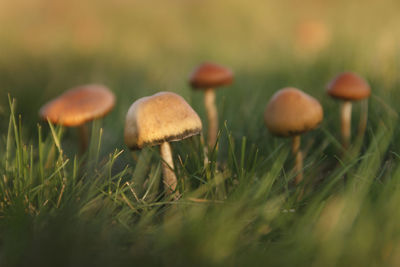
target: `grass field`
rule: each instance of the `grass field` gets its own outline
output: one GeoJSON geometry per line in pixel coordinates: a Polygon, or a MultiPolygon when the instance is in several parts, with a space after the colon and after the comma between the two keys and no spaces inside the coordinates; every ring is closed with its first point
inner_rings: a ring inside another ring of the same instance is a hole
{"type": "Polygon", "coordinates": [[[223,1],[79,1],[0,1],[0,266],[325,266],[400,266],[400,128],[398,122],[400,91],[400,30],[399,3],[395,1],[288,1],[235,0],[223,1]],[[160,183],[162,176],[160,157],[156,147],[130,152],[124,144],[123,137],[125,114],[135,99],[162,91],[173,91],[183,96],[201,116],[205,130],[207,126],[202,93],[191,90],[187,82],[189,74],[196,65],[206,59],[232,67],[235,73],[235,84],[217,91],[220,131],[218,150],[210,151],[209,164],[205,164],[203,150],[199,136],[172,143],[181,199],[176,202],[164,195],[160,183]],[[290,140],[273,137],[263,123],[263,111],[273,93],[286,86],[298,87],[319,100],[324,108],[324,120],[319,128],[303,136],[302,145],[305,155],[304,182],[295,187],[291,182],[294,178],[290,140]],[[117,95],[117,105],[108,116],[91,124],[91,143],[87,154],[78,156],[77,129],[58,127],[39,120],[38,110],[45,103],[70,87],[91,82],[104,83],[117,95]],[[340,144],[339,103],[326,95],[325,86],[336,74],[346,70],[356,71],[367,79],[372,89],[369,105],[369,117],[365,137],[356,137],[361,104],[354,104],[352,145],[346,158],[340,144]]]}

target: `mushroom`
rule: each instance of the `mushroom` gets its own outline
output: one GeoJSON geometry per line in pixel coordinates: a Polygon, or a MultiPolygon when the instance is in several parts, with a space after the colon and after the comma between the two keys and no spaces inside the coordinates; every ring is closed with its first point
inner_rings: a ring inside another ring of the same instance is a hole
{"type": "Polygon", "coordinates": [[[301,182],[303,177],[303,156],[300,147],[300,135],[317,127],[321,122],[323,118],[323,110],[320,104],[316,99],[301,91],[295,88],[289,87],[280,90],[273,95],[266,107],[264,114],[264,120],[268,130],[273,134],[282,137],[293,137],[292,152],[295,157],[296,161],[294,170],[297,174],[295,180],[296,185],[301,182]]]}
{"type": "Polygon", "coordinates": [[[306,19],[298,22],[296,26],[295,33],[295,39],[296,49],[303,54],[308,55],[312,52],[318,52],[325,48],[329,43],[331,39],[331,34],[330,30],[325,22],[321,20],[315,19],[306,19]]]}
{"type": "Polygon", "coordinates": [[[229,69],[220,65],[212,63],[207,62],[200,65],[194,70],[190,76],[189,81],[193,89],[204,90],[205,96],[205,105],[207,113],[208,121],[208,145],[210,148],[215,146],[218,132],[218,118],[217,109],[215,103],[215,88],[231,84],[233,80],[233,72],[229,69]]]}
{"type": "MultiPolygon", "coordinates": [[[[339,99],[343,101],[341,107],[341,126],[342,144],[345,149],[349,147],[351,136],[351,123],[352,101],[366,99],[370,96],[371,90],[369,84],[362,78],[358,75],[354,73],[350,72],[344,72],[335,77],[327,86],[327,93],[331,96],[335,98],[339,99]]],[[[366,106],[365,110],[361,113],[362,118],[360,122],[360,135],[364,134],[367,117],[367,107],[368,103],[366,102],[366,106]]]]}
{"type": "Polygon", "coordinates": [[[103,117],[114,107],[115,101],[115,96],[107,87],[97,84],[89,84],[73,88],[65,92],[58,97],[47,103],[40,109],[39,114],[42,119],[48,120],[53,123],[69,127],[78,127],[80,139],[80,150],[82,154],[86,150],[88,145],[88,135],[86,122],[103,117]]]}
{"type": "Polygon", "coordinates": [[[177,179],[174,171],[174,167],[171,149],[169,142],[177,141],[199,134],[202,129],[202,124],[198,115],[182,97],[172,92],[161,92],[154,95],[138,99],[131,105],[127,113],[125,124],[124,137],[126,145],[132,150],[137,149],[141,149],[146,146],[151,146],[160,145],[160,152],[162,160],[163,174],[163,181],[165,189],[168,194],[173,194],[176,199],[180,196],[176,190],[177,184],[177,179]]]}

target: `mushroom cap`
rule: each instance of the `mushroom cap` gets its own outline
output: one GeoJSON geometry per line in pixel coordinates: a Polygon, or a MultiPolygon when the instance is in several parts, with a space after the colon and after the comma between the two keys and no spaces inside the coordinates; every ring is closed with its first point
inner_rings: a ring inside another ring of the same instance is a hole
{"type": "Polygon", "coordinates": [[[369,85],[366,80],[354,73],[350,72],[344,72],[335,77],[327,86],[327,93],[331,96],[339,99],[351,101],[360,100],[366,98],[370,96],[371,90],[369,85]]]}
{"type": "Polygon", "coordinates": [[[229,69],[220,65],[208,62],[205,62],[200,65],[194,70],[190,76],[189,81],[191,86],[195,89],[203,89],[214,88],[222,86],[231,84],[233,80],[233,72],[229,69]]]}
{"type": "Polygon", "coordinates": [[[115,101],[115,96],[108,88],[102,85],[94,84],[89,84],[72,88],[53,100],[47,103],[40,109],[39,114],[42,119],[47,119],[56,124],[60,124],[66,126],[77,126],[83,124],[88,121],[96,119],[104,116],[114,107],[115,101]]]}
{"type": "Polygon", "coordinates": [[[154,95],[137,99],[130,107],[126,116],[124,136],[126,145],[131,149],[140,149],[146,146],[152,146],[160,144],[164,142],[178,141],[200,133],[202,129],[202,124],[198,115],[186,101],[180,96],[171,92],[161,92],[154,95]]]}
{"type": "Polygon", "coordinates": [[[280,90],[273,95],[266,108],[264,114],[264,120],[267,127],[271,133],[278,136],[287,137],[301,134],[301,133],[306,132],[315,128],[320,124],[323,118],[323,110],[321,105],[316,99],[305,93],[295,88],[289,87],[280,90]]]}

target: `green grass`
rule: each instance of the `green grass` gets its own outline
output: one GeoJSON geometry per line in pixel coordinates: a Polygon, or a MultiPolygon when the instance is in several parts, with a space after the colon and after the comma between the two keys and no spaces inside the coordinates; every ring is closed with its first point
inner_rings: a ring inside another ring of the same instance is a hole
{"type": "MultiPolygon", "coordinates": [[[[128,151],[122,141],[124,115],[130,103],[139,96],[152,93],[139,88],[150,88],[151,81],[137,77],[138,90],[129,91],[129,99],[123,99],[124,87],[116,89],[119,104],[110,116],[92,124],[92,135],[89,152],[82,156],[77,156],[77,137],[74,129],[60,128],[37,119],[37,113],[33,111],[39,101],[22,107],[25,101],[18,91],[14,91],[18,99],[9,98],[9,105],[1,116],[4,132],[0,144],[1,152],[0,206],[1,266],[114,266],[135,265],[256,266],[261,265],[302,266],[395,266],[399,264],[398,251],[400,243],[398,207],[400,203],[399,185],[400,175],[397,116],[396,93],[380,79],[369,79],[375,89],[370,100],[370,115],[365,139],[353,138],[353,147],[348,158],[343,157],[338,138],[338,103],[326,96],[322,88],[333,72],[328,61],[323,60],[303,67],[301,73],[294,74],[289,67],[263,74],[238,73],[235,85],[218,91],[221,126],[218,151],[211,151],[210,164],[205,164],[200,139],[196,137],[172,144],[180,190],[184,193],[180,201],[173,201],[163,194],[160,182],[162,173],[157,147],[134,152],[128,151]],[[277,89],[288,84],[297,84],[320,99],[324,107],[325,119],[320,128],[303,136],[302,145],[306,155],[304,167],[305,181],[295,188],[291,183],[295,175],[291,172],[293,161],[290,152],[290,140],[272,137],[266,130],[262,120],[262,112],[269,97],[277,89]],[[299,201],[299,194],[303,188],[305,193],[299,201]],[[319,73],[321,78],[314,77],[312,73],[319,73]]],[[[180,91],[204,119],[201,93],[191,93],[187,87],[180,91]]],[[[121,71],[110,74],[115,84],[123,82],[128,75],[121,71]]],[[[354,108],[353,133],[356,132],[359,103],[354,108]]]]}

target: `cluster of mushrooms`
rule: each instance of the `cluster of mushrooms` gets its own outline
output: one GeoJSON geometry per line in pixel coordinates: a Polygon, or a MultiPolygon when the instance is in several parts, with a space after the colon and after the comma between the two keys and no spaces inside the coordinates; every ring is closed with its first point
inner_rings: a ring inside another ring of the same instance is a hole
{"type": "MultiPolygon", "coordinates": [[[[202,123],[200,117],[182,97],[172,92],[160,92],[154,95],[138,99],[130,107],[126,115],[124,137],[126,145],[132,150],[159,145],[163,169],[163,182],[166,193],[179,199],[179,193],[177,187],[178,182],[175,174],[172,153],[169,142],[177,141],[202,133],[202,123]]],[[[317,127],[323,121],[323,109],[319,102],[314,98],[298,89],[291,87],[287,87],[276,92],[272,97],[266,107],[264,114],[264,121],[269,131],[276,136],[293,137],[292,150],[295,161],[295,185],[303,180],[303,157],[300,147],[300,135],[317,127]]],[[[103,117],[112,109],[115,103],[115,96],[109,89],[102,85],[90,84],[71,89],[43,106],[39,112],[42,119],[48,120],[52,123],[72,127],[78,127],[80,139],[80,149],[82,153],[87,149],[88,137],[86,122],[103,117]]],[[[193,89],[203,90],[208,120],[207,147],[206,151],[216,146],[218,130],[218,116],[215,101],[215,88],[231,84],[233,80],[233,73],[230,69],[214,63],[203,63],[194,70],[189,79],[189,83],[193,89]]],[[[338,75],[327,85],[327,92],[330,96],[342,100],[341,111],[341,129],[342,143],[344,150],[349,147],[351,136],[351,118],[352,102],[368,98],[370,94],[370,87],[366,81],[355,73],[347,72],[338,75]]],[[[365,109],[360,125],[365,130],[367,114],[365,109]]]]}

